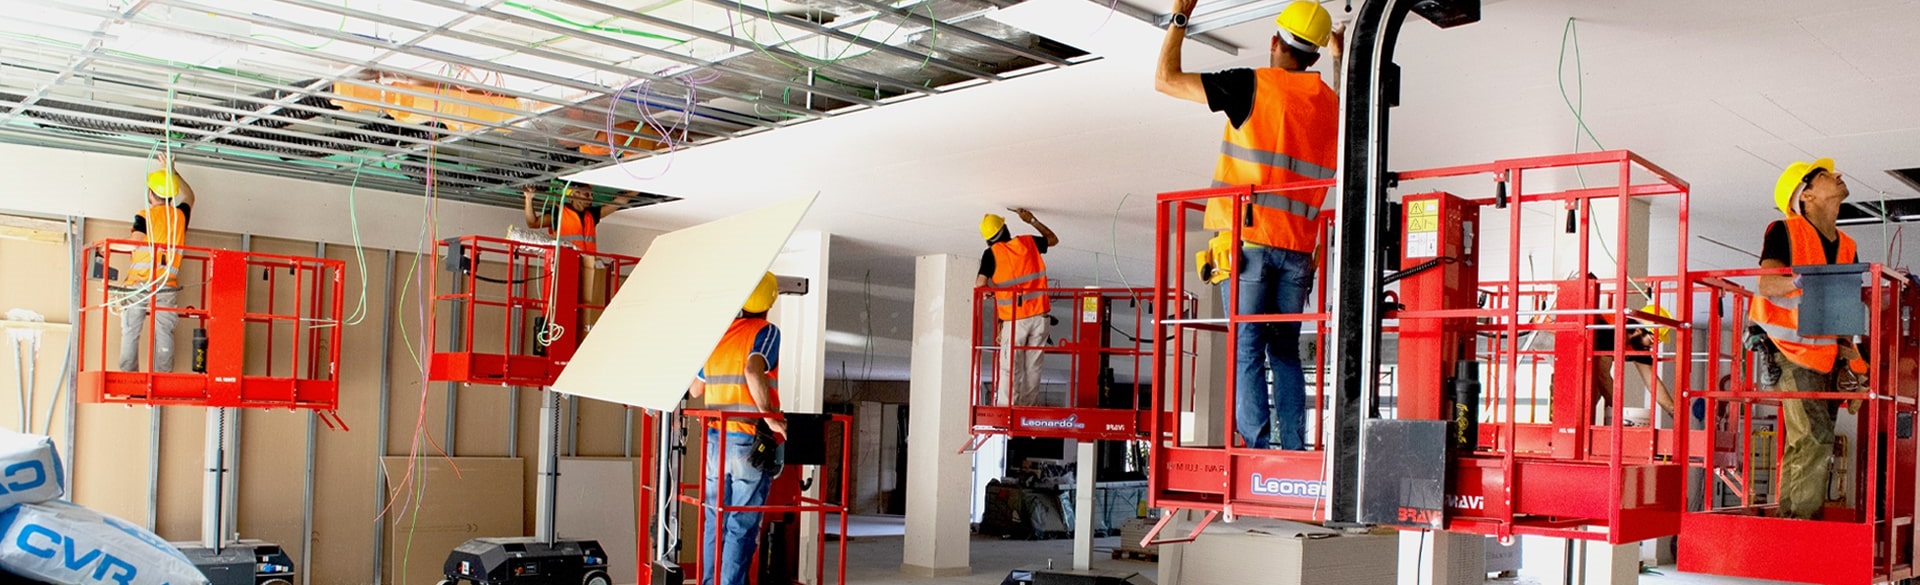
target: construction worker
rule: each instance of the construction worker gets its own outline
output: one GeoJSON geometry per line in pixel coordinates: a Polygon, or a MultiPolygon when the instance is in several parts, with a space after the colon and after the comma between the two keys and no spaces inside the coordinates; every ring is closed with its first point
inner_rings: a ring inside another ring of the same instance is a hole
{"type": "MultiPolygon", "coordinates": [[[[1761,275],[1749,317],[1771,343],[1772,349],[1766,352],[1772,364],[1762,376],[1764,381],[1775,368],[1779,373],[1771,385],[1775,391],[1792,392],[1848,391],[1860,387],[1868,366],[1850,339],[1832,336],[1803,336],[1798,333],[1798,306],[1802,292],[1794,275],[1761,275]]],[[[1855,242],[1836,228],[1837,214],[1850,191],[1831,159],[1789,164],[1776,181],[1775,202],[1786,217],[1767,226],[1760,266],[1767,268],[1858,262],[1855,242]]],[[[1781,400],[1780,411],[1786,437],[1778,511],[1784,518],[1815,519],[1826,499],[1834,439],[1834,420],[1838,404],[1832,400],[1781,400]]]]}
{"type": "Polygon", "coordinates": [[[762,506],[766,501],[770,487],[782,468],[778,446],[786,432],[777,386],[780,331],[765,318],[778,292],[775,276],[768,272],[759,283],[688,390],[692,398],[704,398],[707,409],[725,412],[771,414],[772,418],[744,419],[708,424],[705,460],[706,507],[701,552],[700,583],[728,585],[747,585],[759,541],[761,512],[717,512],[716,506],[762,506]],[[713,552],[719,547],[722,556],[717,565],[713,552]],[[723,478],[725,501],[720,500],[723,478]]]}
{"type": "MultiPolygon", "coordinates": [[[[1170,96],[1207,105],[1212,110],[1226,114],[1227,122],[1214,175],[1214,185],[1266,185],[1335,177],[1339,100],[1333,89],[1308,69],[1327,48],[1338,71],[1342,39],[1326,10],[1314,2],[1298,1],[1286,6],[1276,20],[1278,27],[1270,43],[1270,67],[1197,74],[1182,70],[1181,52],[1187,21],[1197,0],[1176,0],[1155,77],[1155,89],[1170,96]]],[[[1318,236],[1317,220],[1326,189],[1294,189],[1256,195],[1237,214],[1231,197],[1209,199],[1204,216],[1205,228],[1228,233],[1239,221],[1241,245],[1232,269],[1239,271],[1236,314],[1302,313],[1313,282],[1318,236]]],[[[1279,447],[1297,451],[1305,448],[1305,381],[1300,359],[1299,322],[1240,325],[1237,332],[1234,417],[1236,430],[1248,447],[1269,448],[1271,435],[1269,403],[1277,401],[1279,447]]]]}
{"type": "Polygon", "coordinates": [[[1014,350],[1015,347],[1035,347],[1045,345],[1048,339],[1050,299],[1044,290],[1049,287],[1043,255],[1060,242],[1057,235],[1025,208],[1012,208],[1018,217],[1040,233],[1039,237],[1030,235],[1012,236],[1003,216],[986,213],[980,225],[980,233],[988,245],[982,256],[975,286],[1011,289],[994,293],[995,315],[999,324],[997,336],[999,345],[995,404],[1005,405],[1009,395],[1013,406],[1040,406],[1040,369],[1043,353],[1038,349],[1014,350]]]}
{"type": "Polygon", "coordinates": [[[631,200],[633,193],[629,192],[614,196],[610,204],[595,205],[595,198],[591,186],[578,183],[568,183],[563,194],[565,202],[551,215],[538,212],[535,201],[538,189],[530,184],[523,189],[523,211],[528,229],[544,229],[564,243],[580,251],[592,253],[597,251],[597,225],[604,217],[617,211],[631,200]]]}
{"type": "MultiPolygon", "coordinates": [[[[177,306],[180,254],[177,248],[185,243],[184,235],[196,197],[193,188],[176,172],[170,155],[162,154],[157,159],[160,169],[146,175],[146,207],[135,214],[129,239],[145,243],[132,251],[130,268],[116,291],[124,304],[119,366],[122,371],[140,371],[139,357],[144,329],[152,308],[172,309],[177,306]]],[[[155,372],[172,372],[173,331],[179,315],[171,310],[151,311],[155,329],[152,343],[151,370],[155,372]]]]}
{"type": "MultiPolygon", "coordinates": [[[[1632,352],[1656,353],[1660,346],[1670,335],[1669,327],[1646,328],[1630,317],[1628,321],[1632,326],[1626,331],[1628,370],[1636,372],[1647,386],[1653,390],[1656,403],[1671,414],[1678,416],[1670,390],[1663,384],[1655,367],[1656,363],[1653,355],[1631,355],[1632,352]]],[[[1593,370],[1594,386],[1593,401],[1602,414],[1600,419],[1604,425],[1611,408],[1611,399],[1614,388],[1612,353],[1615,347],[1614,327],[1608,326],[1595,330],[1594,341],[1595,360],[1593,370]]],[[[1670,313],[1657,305],[1647,305],[1636,312],[1671,319],[1670,313]]],[[[1612,317],[1608,315],[1603,318],[1611,326],[1612,317]]]]}

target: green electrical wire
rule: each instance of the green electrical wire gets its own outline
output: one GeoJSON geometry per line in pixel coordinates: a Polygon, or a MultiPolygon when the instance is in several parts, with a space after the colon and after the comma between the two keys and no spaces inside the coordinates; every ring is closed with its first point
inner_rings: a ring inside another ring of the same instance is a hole
{"type": "Polygon", "coordinates": [[[689,40],[648,32],[616,27],[608,27],[595,24],[581,23],[569,19],[561,15],[527,4],[507,0],[503,5],[512,8],[524,11],[574,28],[578,30],[619,34],[672,42],[682,44],[689,42],[689,40]]]}

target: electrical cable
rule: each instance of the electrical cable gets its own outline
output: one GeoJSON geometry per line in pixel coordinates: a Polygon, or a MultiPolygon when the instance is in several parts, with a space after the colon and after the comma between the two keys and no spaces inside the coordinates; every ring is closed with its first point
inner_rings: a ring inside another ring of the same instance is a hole
{"type": "Polygon", "coordinates": [[[354,178],[350,184],[348,191],[349,215],[352,241],[359,275],[360,287],[356,307],[346,320],[344,324],[351,326],[360,324],[367,315],[369,306],[367,297],[368,281],[365,255],[357,219],[356,190],[364,168],[363,163],[355,168],[354,178]]]}
{"type": "Polygon", "coordinates": [[[1133,288],[1121,269],[1119,258],[1117,234],[1117,225],[1121,210],[1131,193],[1124,193],[1116,205],[1110,225],[1110,235],[1112,266],[1123,287],[1130,289],[1133,288]]]}
{"type": "Polygon", "coordinates": [[[574,28],[583,32],[600,32],[632,36],[656,40],[668,41],[678,44],[690,42],[689,40],[648,32],[616,27],[609,27],[593,24],[575,22],[561,15],[530,5],[509,0],[503,3],[504,6],[527,12],[574,28]]]}
{"type": "MultiPolygon", "coordinates": [[[[1580,54],[1576,23],[1574,17],[1568,17],[1564,29],[1556,72],[1556,78],[1561,96],[1575,119],[1574,143],[1573,152],[1580,152],[1582,134],[1600,150],[1606,150],[1584,120],[1584,69],[1580,54]],[[1568,94],[1564,78],[1564,68],[1569,40],[1571,41],[1576,69],[1576,91],[1578,103],[1568,94]]],[[[1618,267],[1619,261],[1599,230],[1588,229],[1599,242],[1599,247],[1618,267]]],[[[1651,302],[1658,303],[1658,299],[1651,295],[1645,287],[1629,277],[1626,283],[1651,302]]],[[[1587,188],[1581,167],[1575,167],[1574,171],[1582,187],[1587,188]]],[[[1625,215],[1627,201],[1622,199],[1619,206],[1619,215],[1625,215]]]]}

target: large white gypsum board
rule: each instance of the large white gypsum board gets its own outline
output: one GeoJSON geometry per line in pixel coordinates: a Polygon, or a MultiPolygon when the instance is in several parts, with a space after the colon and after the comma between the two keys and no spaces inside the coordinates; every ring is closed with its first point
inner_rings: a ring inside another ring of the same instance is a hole
{"type": "Polygon", "coordinates": [[[663,411],[675,411],[689,385],[816,198],[818,193],[662,235],[654,240],[640,262],[628,276],[554,384],[552,388],[563,393],[663,411]]]}

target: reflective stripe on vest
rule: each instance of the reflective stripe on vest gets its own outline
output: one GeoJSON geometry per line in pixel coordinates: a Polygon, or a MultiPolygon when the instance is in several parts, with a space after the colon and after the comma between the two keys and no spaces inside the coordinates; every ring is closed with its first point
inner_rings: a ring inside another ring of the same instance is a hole
{"type": "Polygon", "coordinates": [[[597,223],[589,213],[575,211],[569,206],[562,205],[560,211],[560,221],[556,235],[558,240],[580,251],[587,252],[597,252],[597,223]]]}
{"type": "Polygon", "coordinates": [[[131,255],[131,262],[123,284],[129,286],[140,286],[152,281],[164,278],[168,287],[177,287],[177,268],[181,255],[177,247],[183,245],[186,218],[178,208],[164,202],[150,207],[138,213],[146,222],[146,245],[135,248],[131,255]],[[162,256],[159,270],[155,270],[155,256],[162,256]]]}
{"type": "MultiPolygon", "coordinates": [[[[1749,316],[1774,342],[1784,356],[1799,366],[1822,373],[1831,372],[1838,355],[1838,336],[1803,336],[1798,333],[1798,313],[1802,292],[1797,289],[1783,296],[1756,296],[1750,308],[1749,316]]],[[[1818,231],[1804,217],[1793,215],[1781,221],[1788,232],[1793,266],[1823,265],[1828,263],[1818,231]]],[[[1844,233],[1838,233],[1839,243],[1835,259],[1840,264],[1857,262],[1857,249],[1852,239],[1844,233]]]]}
{"type": "Polygon", "coordinates": [[[994,271],[989,283],[994,287],[1014,289],[994,293],[996,316],[1000,321],[1010,321],[1045,314],[1050,306],[1044,289],[1048,286],[1045,265],[1034,236],[1018,236],[1006,241],[992,244],[990,250],[994,258],[994,271]]]}
{"type": "MultiPolygon", "coordinates": [[[[761,407],[757,406],[747,385],[746,367],[753,350],[753,343],[763,329],[774,326],[764,319],[742,319],[734,320],[704,366],[706,386],[705,405],[707,409],[726,412],[762,412],[761,407]]],[[[736,421],[726,422],[726,432],[752,434],[755,430],[754,421],[736,421]]],[[[779,399],[777,383],[770,383],[769,388],[771,403],[768,410],[779,411],[779,399]]],[[[777,367],[765,372],[770,382],[778,379],[777,367]]],[[[719,428],[716,422],[711,427],[719,428]]]]}
{"type": "MultiPolygon", "coordinates": [[[[1339,99],[1315,72],[1296,73],[1276,68],[1255,69],[1256,81],[1254,103],[1247,119],[1238,127],[1226,125],[1213,181],[1216,186],[1243,185],[1263,186],[1333,178],[1337,173],[1339,112],[1339,99]]],[[[1327,192],[1325,187],[1254,195],[1250,204],[1241,210],[1241,238],[1245,242],[1310,253],[1317,249],[1319,233],[1316,222],[1327,192]]],[[[1236,215],[1230,198],[1208,199],[1204,227],[1222,232],[1232,229],[1236,215]]]]}

